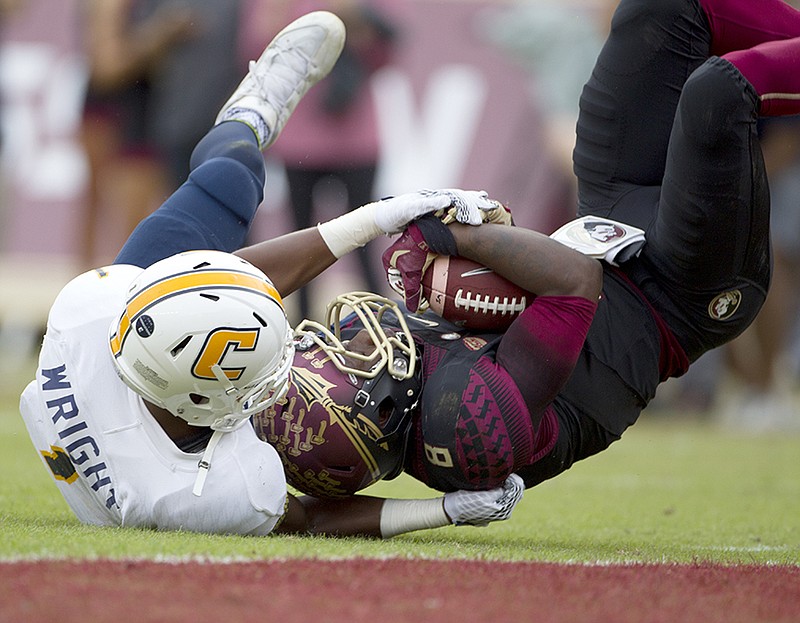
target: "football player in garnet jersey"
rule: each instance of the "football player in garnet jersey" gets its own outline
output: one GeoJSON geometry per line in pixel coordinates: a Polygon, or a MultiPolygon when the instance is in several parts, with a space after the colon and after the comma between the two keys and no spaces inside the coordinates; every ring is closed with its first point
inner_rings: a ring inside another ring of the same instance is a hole
{"type": "MultiPolygon", "coordinates": [[[[780,0],[620,0],[607,40],[581,96],[574,164],[579,186],[578,214],[593,221],[605,219],[640,230],[645,240],[610,261],[593,259],[591,236],[587,236],[583,255],[545,237],[502,224],[444,226],[426,218],[412,224],[384,259],[400,275],[409,308],[418,307],[421,277],[427,264],[427,248],[477,261],[537,296],[503,335],[479,335],[459,330],[425,314],[419,317],[374,307],[381,331],[366,324],[360,315],[344,318],[345,327],[336,334],[313,328],[298,345],[287,399],[268,408],[256,426],[281,452],[290,482],[316,494],[349,494],[375,477],[389,477],[402,469],[440,491],[498,486],[513,472],[522,476],[528,488],[553,477],[618,440],[655,395],[659,383],[682,374],[702,354],[735,338],[751,323],[764,302],[770,279],[769,197],[756,126],[759,116],[800,114],[800,12],[780,0]]],[[[334,256],[350,249],[327,232],[319,228],[334,256]]]]}
{"type": "MultiPolygon", "coordinates": [[[[278,239],[269,247],[281,261],[255,250],[232,254],[243,242],[263,195],[264,163],[261,151],[274,142],[302,95],[331,69],[343,47],[345,34],[341,21],[329,12],[315,12],[298,19],[278,34],[222,109],[216,124],[194,150],[189,180],[134,231],[113,264],[78,276],[61,291],[51,310],[36,377],[23,392],[20,409],[34,445],[77,518],[91,524],[256,535],[279,531],[391,536],[406,531],[458,523],[483,524],[508,517],[522,493],[522,481],[513,476],[500,487],[481,492],[458,492],[426,500],[398,500],[384,508],[384,500],[362,497],[333,502],[289,496],[280,459],[274,448],[257,438],[249,418],[285,395],[295,345],[281,299],[336,259],[316,228],[278,239]],[[283,273],[269,277],[246,258],[283,273]]],[[[446,193],[416,193],[361,207],[333,223],[320,225],[330,240],[347,239],[362,245],[384,233],[397,232],[419,215],[451,205],[454,196],[463,203],[462,221],[481,222],[480,210],[494,206],[479,193],[453,191],[446,193]]]]}

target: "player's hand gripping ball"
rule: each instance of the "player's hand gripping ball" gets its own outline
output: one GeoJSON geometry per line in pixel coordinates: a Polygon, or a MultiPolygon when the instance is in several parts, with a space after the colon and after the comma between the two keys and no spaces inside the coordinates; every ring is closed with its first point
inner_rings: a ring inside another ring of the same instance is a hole
{"type": "Polygon", "coordinates": [[[422,233],[417,224],[413,223],[407,227],[399,238],[383,253],[382,260],[390,287],[402,297],[408,309],[413,312],[423,313],[428,307],[428,301],[421,293],[421,281],[424,273],[437,255],[431,251],[422,233]]]}
{"type": "Polygon", "coordinates": [[[422,312],[429,308],[447,320],[467,329],[478,331],[503,331],[530,303],[535,296],[491,270],[469,259],[454,255],[439,255],[431,251],[420,229],[414,223],[383,253],[383,262],[390,286],[402,296],[408,309],[413,312],[422,312]]]}
{"type": "Polygon", "coordinates": [[[520,287],[477,262],[458,256],[436,256],[422,276],[421,283],[422,296],[428,300],[430,309],[447,320],[463,328],[478,331],[503,331],[530,303],[535,296],[520,287]]]}

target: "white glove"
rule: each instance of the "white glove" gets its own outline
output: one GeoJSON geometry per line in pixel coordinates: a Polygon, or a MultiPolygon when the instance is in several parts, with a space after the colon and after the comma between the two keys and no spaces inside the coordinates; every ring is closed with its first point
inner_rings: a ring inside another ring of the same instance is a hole
{"type": "Polygon", "coordinates": [[[457,491],[444,494],[444,510],[454,525],[486,526],[493,521],[499,521],[508,519],[516,505],[522,498],[525,487],[522,478],[515,474],[511,474],[507,479],[502,487],[484,491],[457,491]]]}
{"type": "Polygon", "coordinates": [[[370,205],[375,205],[375,224],[387,234],[393,234],[402,231],[410,222],[424,215],[451,207],[456,207],[456,221],[471,225],[480,225],[483,221],[482,211],[495,210],[498,204],[488,199],[486,191],[468,191],[457,189],[443,189],[441,190],[422,190],[380,200],[370,205]]]}
{"type": "Polygon", "coordinates": [[[455,214],[454,218],[457,222],[473,225],[479,225],[485,220],[483,216],[492,212],[497,213],[499,204],[488,199],[487,193],[483,191],[465,191],[457,189],[446,189],[442,190],[423,190],[369,203],[329,221],[317,225],[319,233],[334,256],[339,258],[383,235],[399,233],[414,220],[425,215],[450,208],[455,214]]]}

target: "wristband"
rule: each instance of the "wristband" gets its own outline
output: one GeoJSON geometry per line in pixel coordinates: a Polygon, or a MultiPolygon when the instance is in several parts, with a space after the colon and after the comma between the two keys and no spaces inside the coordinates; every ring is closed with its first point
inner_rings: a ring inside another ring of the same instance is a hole
{"type": "Polygon", "coordinates": [[[317,225],[318,231],[331,252],[337,259],[379,237],[385,233],[375,222],[376,203],[369,203],[329,221],[317,225]]]}
{"type": "Polygon", "coordinates": [[[432,252],[441,255],[453,256],[458,255],[458,251],[455,239],[449,228],[439,219],[431,215],[426,215],[414,221],[420,231],[425,241],[432,252]]]}
{"type": "Polygon", "coordinates": [[[380,529],[382,538],[389,538],[404,533],[424,529],[436,528],[453,524],[443,509],[443,498],[431,498],[433,499],[415,500],[385,499],[381,510],[380,529]]]}

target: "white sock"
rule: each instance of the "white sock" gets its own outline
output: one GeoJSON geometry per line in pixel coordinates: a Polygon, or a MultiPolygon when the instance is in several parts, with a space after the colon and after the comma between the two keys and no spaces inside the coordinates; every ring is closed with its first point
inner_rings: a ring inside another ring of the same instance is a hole
{"type": "Polygon", "coordinates": [[[270,134],[270,129],[259,114],[250,109],[238,107],[234,107],[229,109],[224,113],[221,121],[229,121],[233,120],[243,122],[253,129],[258,139],[259,145],[264,145],[268,142],[270,134]]]}

